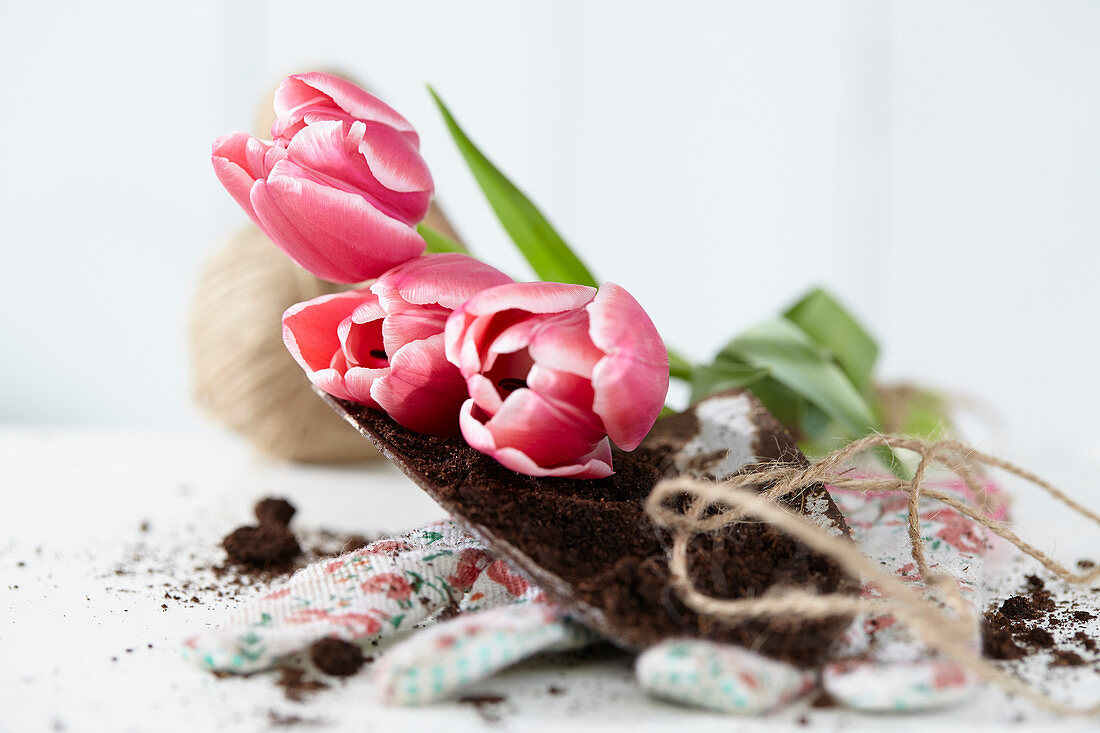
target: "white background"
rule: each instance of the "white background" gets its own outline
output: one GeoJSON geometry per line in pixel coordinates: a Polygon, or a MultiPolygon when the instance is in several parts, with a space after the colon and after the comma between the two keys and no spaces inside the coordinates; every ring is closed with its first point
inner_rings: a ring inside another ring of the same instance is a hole
{"type": "Polygon", "coordinates": [[[1100,3],[1078,2],[415,2],[192,2],[1,3],[0,24],[0,422],[191,426],[201,422],[189,404],[184,323],[200,258],[244,216],[220,188],[209,165],[209,142],[227,130],[252,128],[255,106],[269,85],[287,73],[334,66],[365,80],[418,127],[441,201],[464,237],[484,258],[519,275],[525,272],[445,133],[422,85],[433,82],[477,142],[534,198],[601,277],[624,284],[649,309],[667,341],[704,358],[736,331],[774,313],[814,283],[824,283],[858,312],[883,345],[882,376],[909,378],[973,395],[992,404],[1015,439],[1100,446],[1096,280],[1100,265],[1100,3]]]}

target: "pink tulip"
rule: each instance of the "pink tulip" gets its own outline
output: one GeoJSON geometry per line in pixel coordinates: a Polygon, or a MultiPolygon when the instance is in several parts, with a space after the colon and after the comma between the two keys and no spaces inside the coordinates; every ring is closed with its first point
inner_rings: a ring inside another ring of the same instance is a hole
{"type": "Polygon", "coordinates": [[[466,255],[455,253],[425,255],[389,270],[370,287],[385,314],[382,330],[383,347],[390,356],[391,373],[371,386],[371,396],[396,422],[418,432],[439,435],[458,435],[458,411],[467,397],[466,386],[457,368],[446,359],[443,330],[451,312],[482,290],[510,282],[511,278],[492,267],[466,255]]]}
{"type": "Polygon", "coordinates": [[[608,282],[598,290],[585,286],[550,283],[512,283],[486,290],[474,296],[448,318],[445,333],[446,355],[466,380],[469,397],[460,410],[460,428],[470,446],[495,458],[507,468],[529,475],[599,478],[613,473],[609,438],[625,450],[635,449],[654,424],[667,393],[669,374],[667,351],[653,323],[637,301],[619,286],[608,282]]]}
{"type": "Polygon", "coordinates": [[[323,296],[291,307],[283,316],[284,343],[315,385],[331,395],[383,410],[398,423],[417,432],[440,435],[458,435],[458,412],[468,396],[464,379],[445,356],[443,331],[450,311],[483,289],[510,282],[510,277],[466,255],[450,253],[429,255],[409,261],[385,273],[368,289],[323,296]]]}
{"type": "Polygon", "coordinates": [[[399,114],[350,82],[325,74],[308,74],[287,78],[276,94],[276,108],[280,115],[273,127],[275,142],[257,140],[240,131],[221,137],[213,145],[212,162],[219,180],[267,236],[301,266],[323,279],[338,282],[357,282],[377,276],[396,265],[420,255],[426,246],[414,227],[427,213],[434,186],[429,170],[419,153],[417,135],[399,114]]]}

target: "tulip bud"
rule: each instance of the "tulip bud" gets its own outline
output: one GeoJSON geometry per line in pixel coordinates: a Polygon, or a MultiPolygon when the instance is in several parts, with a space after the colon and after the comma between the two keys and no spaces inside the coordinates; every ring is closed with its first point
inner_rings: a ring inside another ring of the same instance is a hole
{"type": "Polygon", "coordinates": [[[349,284],[376,277],[387,270],[424,252],[425,244],[415,228],[427,213],[435,184],[418,150],[418,136],[406,120],[379,100],[349,82],[327,74],[315,73],[288,77],[276,94],[277,118],[273,126],[274,141],[262,141],[237,131],[218,139],[213,145],[212,162],[219,180],[265,234],[300,265],[320,278],[349,284]]]}

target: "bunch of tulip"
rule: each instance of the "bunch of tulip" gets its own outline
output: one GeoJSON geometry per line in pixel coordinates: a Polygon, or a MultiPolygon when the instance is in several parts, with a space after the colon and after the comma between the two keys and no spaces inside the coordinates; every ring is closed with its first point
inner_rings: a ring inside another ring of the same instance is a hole
{"type": "MultiPolygon", "coordinates": [[[[283,316],[283,341],[314,384],[332,396],[378,409],[409,430],[436,435],[457,435],[510,469],[530,475],[599,478],[613,473],[611,443],[632,451],[651,429],[665,401],[670,375],[668,351],[647,313],[626,290],[610,282],[596,288],[580,261],[554,236],[518,242],[528,255],[541,245],[539,272],[561,273],[568,282],[519,282],[462,251],[460,246],[421,225],[435,190],[431,174],[419,151],[418,134],[400,114],[356,85],[327,73],[308,73],[286,78],[276,94],[272,140],[260,140],[238,131],[216,140],[211,158],[219,180],[266,235],[298,264],[322,279],[361,286],[294,305],[283,316]]],[[[468,160],[480,155],[442,109],[468,160]]],[[[521,207],[530,205],[517,190],[506,190],[521,207]]],[[[482,173],[500,175],[481,157],[482,173]]]]}
{"type": "MultiPolygon", "coordinates": [[[[872,375],[879,349],[871,335],[829,294],[816,288],[779,316],[742,330],[707,363],[694,364],[668,350],[642,307],[620,286],[599,283],[531,201],[479,151],[436,95],[435,100],[454,139],[500,222],[542,282],[518,283],[423,224],[434,190],[433,178],[419,151],[419,135],[398,112],[354,84],[324,73],[289,76],[277,91],[271,140],[259,140],[239,131],[215,141],[212,160],[220,181],[269,238],[304,268],[325,280],[359,285],[357,289],[299,304],[285,312],[285,343],[315,385],[334,396],[379,409],[412,431],[458,436],[511,469],[529,474],[591,478],[611,474],[611,441],[626,451],[635,448],[653,425],[664,403],[670,376],[687,382],[693,400],[730,388],[749,387],[812,456],[872,432],[888,430],[935,438],[950,430],[943,401],[931,391],[910,389],[903,400],[876,386],[872,375]]],[[[888,465],[897,470],[894,456],[883,455],[888,465]]]]}

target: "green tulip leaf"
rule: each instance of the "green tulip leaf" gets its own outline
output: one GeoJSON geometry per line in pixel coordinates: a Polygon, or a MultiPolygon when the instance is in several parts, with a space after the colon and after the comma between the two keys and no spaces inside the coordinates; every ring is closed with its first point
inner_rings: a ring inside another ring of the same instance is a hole
{"type": "Polygon", "coordinates": [[[521,191],[472,143],[437,93],[429,85],[429,90],[440,111],[451,134],[466,162],[502,225],[539,278],[548,281],[596,286],[597,282],[591,273],[527,196],[521,191]]]}
{"type": "Polygon", "coordinates": [[[770,370],[765,367],[756,367],[728,362],[717,362],[713,364],[696,367],[692,373],[691,378],[692,394],[691,399],[693,403],[710,395],[728,389],[748,387],[758,382],[768,376],[770,370]]]}
{"type": "Polygon", "coordinates": [[[417,225],[417,231],[426,242],[426,254],[439,253],[456,252],[466,254],[470,253],[467,247],[462,244],[431,228],[424,224],[417,225]]]}
{"type": "Polygon", "coordinates": [[[860,393],[869,397],[873,386],[872,371],[879,352],[875,341],[842,305],[821,288],[813,290],[787,311],[784,316],[820,346],[827,350],[860,393]]]}
{"type": "MultiPolygon", "coordinates": [[[[879,427],[870,407],[843,371],[832,360],[829,353],[815,342],[791,321],[779,318],[754,326],[732,340],[720,353],[715,362],[728,361],[769,369],[771,378],[810,403],[844,427],[851,437],[860,437],[879,427]]],[[[793,425],[777,415],[788,426],[793,425]]],[[[801,418],[795,425],[801,426],[801,418]]]]}

